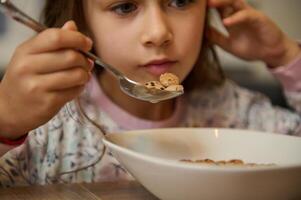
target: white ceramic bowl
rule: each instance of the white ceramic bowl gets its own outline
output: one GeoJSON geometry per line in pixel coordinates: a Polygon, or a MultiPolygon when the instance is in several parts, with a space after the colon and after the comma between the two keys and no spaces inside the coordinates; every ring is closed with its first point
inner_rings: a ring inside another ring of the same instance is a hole
{"type": "Polygon", "coordinates": [[[222,129],[206,129],[198,128],[184,129],[164,129],[133,131],[108,135],[104,142],[123,166],[148,190],[161,199],[166,200],[213,200],[217,199],[236,200],[245,200],[249,199],[256,200],[267,200],[271,199],[276,200],[293,200],[301,199],[301,138],[296,137],[242,130],[222,129]],[[200,165],[180,162],[179,159],[206,159],[221,160],[240,159],[247,163],[273,163],[277,166],[270,166],[250,167],[240,166],[230,167],[207,165],[200,165]]]}

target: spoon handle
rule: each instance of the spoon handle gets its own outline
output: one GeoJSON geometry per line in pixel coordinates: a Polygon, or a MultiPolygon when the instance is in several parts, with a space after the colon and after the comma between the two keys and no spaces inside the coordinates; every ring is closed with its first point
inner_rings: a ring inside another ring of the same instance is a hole
{"type": "MultiPolygon", "coordinates": [[[[16,21],[21,23],[35,31],[39,33],[47,29],[47,27],[33,19],[18,8],[12,3],[8,0],[1,0],[1,8],[2,6],[9,12],[5,12],[16,21]]],[[[90,52],[86,52],[78,49],[76,50],[78,51],[86,57],[94,61],[96,64],[101,66],[109,71],[119,79],[123,78],[124,76],[122,73],[111,66],[105,63],[97,56],[90,52]]]]}

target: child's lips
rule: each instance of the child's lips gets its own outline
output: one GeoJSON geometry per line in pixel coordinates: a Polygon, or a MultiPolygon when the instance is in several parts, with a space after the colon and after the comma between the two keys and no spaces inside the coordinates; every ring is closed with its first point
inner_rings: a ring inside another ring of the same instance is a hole
{"type": "Polygon", "coordinates": [[[148,72],[152,74],[157,76],[162,74],[168,72],[169,70],[177,61],[163,60],[156,60],[158,61],[153,61],[148,63],[148,64],[142,66],[145,67],[148,72]]]}

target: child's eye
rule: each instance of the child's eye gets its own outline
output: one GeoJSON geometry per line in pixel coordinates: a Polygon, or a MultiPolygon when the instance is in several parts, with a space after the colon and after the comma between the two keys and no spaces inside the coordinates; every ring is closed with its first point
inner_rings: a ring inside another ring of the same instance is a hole
{"type": "Polygon", "coordinates": [[[112,7],[111,10],[118,14],[119,15],[127,15],[133,12],[137,9],[137,6],[135,4],[127,2],[128,3],[121,3],[117,5],[112,7]]]}
{"type": "Polygon", "coordinates": [[[168,4],[171,6],[178,8],[182,8],[190,4],[191,3],[192,3],[196,0],[170,0],[172,1],[168,4]]]}

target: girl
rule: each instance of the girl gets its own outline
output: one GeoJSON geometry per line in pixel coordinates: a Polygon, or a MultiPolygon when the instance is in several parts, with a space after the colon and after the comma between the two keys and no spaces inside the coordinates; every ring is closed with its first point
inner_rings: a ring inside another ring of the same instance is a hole
{"type": "Polygon", "coordinates": [[[44,17],[45,24],[50,27],[63,27],[48,29],[22,44],[15,52],[0,87],[0,133],[1,139],[0,182],[3,187],[16,185],[102,181],[132,178],[107,151],[100,162],[104,146],[101,142],[102,135],[97,127],[82,124],[73,104],[66,109],[65,104],[80,95],[81,109],[106,132],[113,132],[133,129],[171,127],[225,127],[254,129],[292,135],[300,135],[300,96],[301,84],[298,78],[301,72],[301,50],[297,43],[286,36],[268,17],[252,8],[242,0],[153,0],[126,1],[108,0],[47,0],[44,17]],[[289,102],[295,108],[296,113],[272,106],[266,97],[239,87],[224,77],[215,58],[209,40],[233,54],[249,60],[262,60],[282,83],[289,102]],[[176,99],[153,104],[136,100],[126,95],[120,90],[117,82],[108,72],[99,70],[92,74],[93,64],[74,49],[91,50],[109,64],[116,67],[125,74],[136,81],[144,82],[157,79],[159,75],[165,72],[172,72],[179,77],[185,88],[185,95],[176,99]],[[208,7],[216,7],[220,12],[231,36],[225,37],[215,30],[207,26],[206,13],[208,7]]]}

